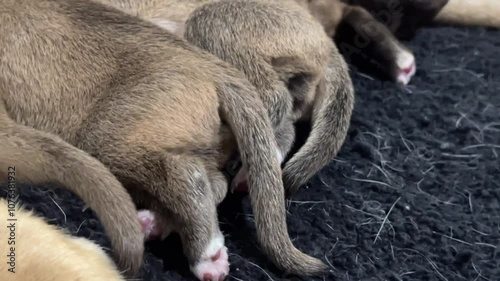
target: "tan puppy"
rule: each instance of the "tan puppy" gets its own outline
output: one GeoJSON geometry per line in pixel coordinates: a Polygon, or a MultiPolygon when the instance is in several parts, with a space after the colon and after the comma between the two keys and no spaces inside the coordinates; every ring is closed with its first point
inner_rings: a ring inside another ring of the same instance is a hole
{"type": "MultiPolygon", "coordinates": [[[[132,194],[136,202],[151,202],[147,207],[172,220],[183,241],[184,249],[194,274],[201,280],[221,280],[228,271],[223,237],[217,224],[216,207],[227,191],[227,185],[220,170],[231,154],[238,149],[249,172],[249,189],[259,239],[265,252],[281,268],[291,273],[305,275],[323,272],[327,267],[320,261],[304,254],[294,247],[287,233],[284,194],[279,163],[276,155],[277,147],[269,118],[255,89],[241,73],[215,57],[194,47],[154,25],[91,1],[81,0],[4,0],[0,8],[0,83],[2,105],[8,114],[7,121],[11,127],[2,129],[3,134],[0,143],[7,141],[7,149],[18,153],[0,152],[1,159],[9,159],[6,163],[29,162],[12,157],[24,157],[18,144],[29,143],[33,151],[53,155],[54,151],[44,144],[51,141],[40,137],[36,147],[31,140],[46,133],[56,134],[65,141],[93,155],[110,169],[132,194]]],[[[121,235],[120,231],[109,234],[116,242],[121,235]]],[[[136,270],[139,263],[130,263],[136,270]]]]}
{"type": "Polygon", "coordinates": [[[54,226],[48,224],[41,218],[22,208],[17,204],[0,199],[0,220],[6,224],[0,228],[0,239],[4,242],[0,248],[4,260],[0,264],[0,279],[15,281],[39,281],[43,280],[60,281],[76,281],[80,280],[91,281],[121,281],[125,280],[116,269],[115,265],[101,247],[86,239],[72,236],[54,226]]]}
{"type": "Polygon", "coordinates": [[[500,1],[496,0],[448,0],[448,2],[436,16],[433,21],[437,23],[454,24],[458,24],[472,26],[482,26],[500,28],[500,1]]]}
{"type": "MultiPolygon", "coordinates": [[[[306,143],[285,165],[283,173],[286,188],[289,195],[293,194],[316,173],[331,161],[341,147],[346,136],[354,101],[354,93],[347,66],[335,47],[316,20],[293,1],[265,1],[233,0],[210,3],[195,10],[186,23],[185,37],[190,42],[208,51],[229,62],[244,72],[251,82],[256,85],[272,120],[291,120],[290,124],[300,120],[312,120],[312,131],[306,143]]],[[[290,134],[285,134],[283,129],[277,133],[278,142],[290,144],[281,150],[284,159],[292,143],[280,141],[283,136],[294,136],[290,134]]],[[[240,180],[241,172],[235,179],[237,184],[240,180]]],[[[288,126],[286,122],[278,125],[284,127],[288,126]]]]}
{"type": "MultiPolygon", "coordinates": [[[[56,129],[49,127],[53,118],[60,118],[62,124],[71,124],[73,117],[69,114],[65,116],[57,113],[63,105],[52,105],[49,98],[49,92],[44,92],[48,96],[38,95],[21,95],[30,88],[24,86],[10,95],[3,91],[9,86],[5,83],[11,79],[17,79],[17,83],[24,83],[25,76],[14,75],[5,71],[7,57],[9,53],[8,46],[2,45],[0,49],[0,111],[0,180],[13,187],[19,182],[31,182],[35,183],[56,182],[61,184],[82,198],[97,215],[110,238],[116,260],[121,270],[127,270],[133,273],[137,272],[142,264],[144,248],[143,236],[141,232],[141,228],[136,216],[136,209],[129,194],[111,172],[100,162],[83,151],[69,144],[57,136],[15,122],[8,116],[5,103],[11,105],[14,118],[44,129],[56,129]],[[51,105],[54,110],[52,114],[45,112],[51,105]]],[[[3,44],[7,43],[5,25],[7,17],[5,13],[7,6],[1,5],[0,10],[0,40],[3,44]]],[[[14,199],[15,194],[9,194],[10,200],[14,199]]],[[[20,63],[16,70],[22,70],[20,63]]],[[[30,61],[20,62],[26,64],[30,61]]],[[[13,89],[18,89],[13,84],[13,89]]]]}
{"type": "MultiPolygon", "coordinates": [[[[121,0],[99,0],[105,3],[121,9],[127,13],[137,15],[175,33],[184,35],[189,42],[210,52],[240,69],[257,88],[274,125],[276,138],[279,146],[278,159],[284,160],[292,145],[295,137],[293,123],[301,119],[313,119],[313,130],[307,142],[301,149],[286,165],[283,172],[285,185],[289,195],[294,193],[317,172],[332,160],[340,148],[346,136],[354,101],[354,95],[346,64],[329,38],[322,30],[321,26],[309,13],[292,1],[283,0],[279,1],[232,0],[228,1],[203,1],[189,0],[180,2],[168,0],[127,1],[121,0]],[[321,93],[324,88],[326,68],[332,59],[336,74],[331,92],[321,93]]],[[[232,186],[244,185],[246,177],[246,167],[242,168],[234,180],[232,186]]]]}

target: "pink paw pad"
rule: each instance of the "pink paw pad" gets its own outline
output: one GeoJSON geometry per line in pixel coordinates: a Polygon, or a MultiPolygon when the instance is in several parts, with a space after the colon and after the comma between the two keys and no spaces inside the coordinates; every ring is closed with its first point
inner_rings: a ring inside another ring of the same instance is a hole
{"type": "Polygon", "coordinates": [[[224,247],[219,250],[213,255],[208,259],[202,261],[194,267],[193,271],[198,278],[202,281],[223,281],[229,273],[229,265],[228,258],[227,249],[228,248],[224,247]]]}
{"type": "Polygon", "coordinates": [[[406,51],[401,51],[397,58],[397,64],[399,69],[396,80],[400,84],[405,85],[409,84],[410,81],[415,74],[416,72],[416,66],[415,57],[410,52],[406,51]]]}
{"type": "Polygon", "coordinates": [[[144,235],[145,241],[150,240],[159,239],[161,236],[161,229],[159,226],[157,218],[156,218],[154,213],[148,210],[142,210],[138,212],[137,216],[140,223],[142,227],[142,231],[144,235]]]}

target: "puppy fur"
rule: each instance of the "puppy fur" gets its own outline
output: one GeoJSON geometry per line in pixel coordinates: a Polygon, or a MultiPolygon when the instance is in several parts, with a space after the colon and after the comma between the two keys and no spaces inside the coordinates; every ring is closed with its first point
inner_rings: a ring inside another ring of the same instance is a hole
{"type": "MultiPolygon", "coordinates": [[[[25,80],[28,76],[20,75],[6,72],[4,68],[9,67],[5,62],[10,50],[6,50],[8,46],[2,45],[0,49],[0,72],[2,76],[0,82],[0,177],[2,182],[7,181],[8,177],[14,175],[17,182],[34,183],[59,183],[66,187],[84,200],[95,213],[100,220],[110,238],[116,260],[121,269],[134,273],[138,271],[142,263],[144,249],[143,236],[140,225],[136,217],[136,210],[131,198],[119,181],[115,177],[103,164],[85,152],[69,144],[59,137],[43,130],[60,131],[63,135],[66,131],[61,124],[68,124],[71,120],[71,110],[67,108],[67,116],[60,115],[63,104],[55,105],[48,99],[51,97],[57,100],[57,96],[51,96],[47,91],[45,96],[39,92],[28,94],[29,86],[22,89],[16,90],[18,86],[12,86],[13,94],[6,94],[5,90],[8,79],[17,79],[16,83],[32,83],[36,81],[25,80]],[[6,103],[12,107],[12,113],[20,122],[15,122],[7,113],[6,103]],[[54,119],[59,119],[61,126],[49,127],[54,119]],[[39,130],[23,125],[27,124],[41,128],[39,130]],[[44,111],[52,106],[55,106],[54,111],[44,111]]],[[[5,15],[6,5],[0,8],[0,28],[2,32],[0,36],[0,43],[14,43],[2,36],[6,30],[6,20],[15,14],[5,15]]],[[[29,67],[29,60],[16,62],[29,67]]],[[[18,66],[9,70],[18,71],[22,69],[18,66]]]]}
{"type": "MultiPolygon", "coordinates": [[[[181,237],[185,252],[194,274],[201,280],[221,280],[227,273],[227,258],[217,220],[216,207],[227,190],[227,184],[220,170],[234,152],[238,151],[248,172],[249,191],[259,240],[270,259],[287,272],[304,275],[322,272],[327,268],[321,261],[304,254],[294,247],[287,233],[283,183],[271,121],[256,90],[241,73],[226,63],[152,24],[101,4],[85,0],[4,0],[0,8],[0,86],[3,115],[10,127],[2,125],[2,142],[6,146],[0,158],[22,163],[29,169],[29,155],[4,151],[25,151],[18,144],[30,144],[33,152],[59,158],[46,143],[56,142],[43,136],[56,135],[70,145],[87,152],[106,166],[129,191],[136,202],[151,202],[148,208],[173,220],[181,237]]],[[[133,229],[130,225],[123,231],[107,231],[122,259],[122,268],[136,272],[140,265],[142,251],[129,252],[133,229]],[[117,240],[128,252],[121,252],[117,240]]],[[[87,194],[87,203],[116,215],[114,230],[121,229],[119,223],[126,220],[121,212],[124,208],[113,209],[107,205],[96,206],[101,199],[87,194]]],[[[75,191],[85,195],[86,186],[79,186],[75,191]]],[[[51,159],[39,157],[39,162],[45,164],[51,159]]]]}
{"type": "Polygon", "coordinates": [[[416,71],[416,65],[414,56],[411,51],[398,41],[398,39],[410,39],[414,37],[419,27],[435,24],[447,24],[471,26],[482,26],[500,28],[500,2],[496,0],[356,0],[295,0],[311,12],[322,24],[328,34],[333,37],[338,33],[337,44],[347,57],[353,53],[360,53],[374,60],[392,80],[404,85],[408,84],[416,71]],[[353,41],[354,46],[345,43],[345,39],[353,41]]]}
{"type": "Polygon", "coordinates": [[[12,264],[0,262],[0,279],[16,281],[38,281],[42,280],[63,281],[75,281],[79,280],[94,281],[125,281],[118,271],[115,265],[103,249],[89,240],[69,235],[65,231],[46,223],[43,219],[24,209],[12,201],[8,204],[6,200],[0,198],[0,221],[15,224],[10,228],[0,227],[0,238],[4,241],[10,241],[8,246],[6,242],[0,247],[3,256],[12,253],[16,256],[12,264]],[[14,238],[9,240],[9,236],[14,238]]]}
{"type": "Polygon", "coordinates": [[[283,176],[288,195],[292,195],[315,174],[332,160],[340,148],[347,133],[353,104],[353,90],[346,65],[331,41],[314,18],[293,1],[240,1],[235,0],[214,2],[204,5],[193,12],[185,24],[185,37],[189,42],[214,54],[240,69],[257,88],[277,131],[277,141],[284,144],[280,151],[283,161],[293,143],[279,138],[295,136],[284,132],[294,131],[293,122],[313,119],[313,129],[305,145],[284,165],[283,176]],[[331,60],[339,77],[335,80],[339,84],[330,92],[324,94],[325,74],[331,60]],[[334,112],[323,111],[327,107],[336,107],[334,112]]]}
{"type": "Polygon", "coordinates": [[[448,0],[446,5],[441,9],[434,19],[434,23],[447,24],[452,24],[472,26],[483,26],[495,28],[500,28],[500,1],[494,0],[448,0]]]}
{"type": "MultiPolygon", "coordinates": [[[[320,21],[328,35],[332,38],[338,37],[348,37],[353,41],[352,45],[337,41],[338,46],[343,52],[345,56],[349,56],[353,53],[362,53],[375,60],[388,77],[400,84],[404,85],[408,84],[413,76],[416,72],[416,65],[415,58],[411,51],[398,41],[391,31],[387,26],[380,22],[364,8],[358,5],[356,1],[326,0],[295,0],[320,21]],[[344,26],[351,29],[345,30],[344,26]]],[[[397,13],[391,5],[389,12],[391,20],[394,20],[393,15],[397,13]]],[[[372,1],[371,4],[378,1],[372,1]]],[[[364,2],[360,0],[358,2],[364,2]]]]}
{"type": "MultiPolygon", "coordinates": [[[[283,161],[292,146],[295,137],[293,123],[302,119],[313,119],[313,131],[305,146],[287,162],[283,172],[285,186],[289,195],[293,194],[318,171],[332,160],[340,148],[346,136],[354,101],[354,95],[352,85],[345,62],[319,24],[313,17],[293,1],[182,1],[128,1],[124,4],[124,0],[101,0],[111,5],[155,23],[178,34],[183,32],[186,40],[230,63],[243,72],[256,87],[273,123],[275,134],[280,151],[276,154],[283,161]],[[332,91],[324,94],[319,93],[324,88],[326,70],[330,62],[337,75],[333,82],[339,84],[333,87],[327,87],[332,91]],[[160,24],[169,22],[168,26],[160,24]],[[334,110],[330,112],[326,108],[334,110]]],[[[232,187],[246,181],[245,166],[233,181],[232,187]]]]}

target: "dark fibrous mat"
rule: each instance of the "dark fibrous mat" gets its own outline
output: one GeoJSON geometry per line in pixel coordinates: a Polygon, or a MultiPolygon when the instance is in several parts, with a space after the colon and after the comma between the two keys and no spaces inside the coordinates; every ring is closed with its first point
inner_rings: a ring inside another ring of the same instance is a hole
{"type": "MultiPolygon", "coordinates": [[[[404,88],[387,81],[372,78],[374,73],[361,73],[351,65],[351,72],[356,90],[356,104],[348,137],[338,157],[309,182],[288,204],[288,222],[290,236],[297,247],[307,253],[322,259],[333,267],[326,276],[303,278],[285,276],[270,263],[261,252],[255,237],[254,225],[247,197],[230,196],[220,207],[220,221],[230,253],[231,272],[227,280],[436,280],[444,281],[471,280],[500,280],[500,32],[481,28],[459,28],[443,27],[421,30],[413,41],[405,43],[416,53],[418,72],[409,86],[404,88]]],[[[61,226],[77,236],[89,238],[105,247],[110,247],[102,227],[90,209],[85,211],[83,202],[67,191],[31,186],[19,186],[20,200],[28,208],[32,208],[51,223],[61,226]]],[[[142,280],[194,280],[182,255],[179,239],[175,236],[164,242],[148,243],[142,280]]]]}

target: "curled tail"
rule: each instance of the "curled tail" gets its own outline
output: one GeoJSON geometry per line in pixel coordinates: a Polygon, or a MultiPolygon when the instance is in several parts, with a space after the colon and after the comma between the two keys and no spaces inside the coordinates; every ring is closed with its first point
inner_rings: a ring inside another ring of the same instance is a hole
{"type": "Polygon", "coordinates": [[[483,26],[487,27],[500,28],[500,0],[449,0],[448,2],[437,15],[434,19],[434,22],[445,24],[455,24],[473,26],[483,26]]]}
{"type": "Polygon", "coordinates": [[[219,90],[222,117],[230,126],[237,141],[243,165],[247,168],[248,176],[249,193],[256,224],[257,236],[267,256],[280,268],[289,273],[300,275],[314,275],[324,273],[328,268],[322,261],[307,255],[298,250],[292,243],[289,236],[286,223],[285,198],[280,165],[276,153],[277,146],[269,117],[254,87],[247,81],[242,79],[240,84],[224,84],[219,90]]]}
{"type": "Polygon", "coordinates": [[[112,245],[118,266],[129,275],[135,275],[143,264],[144,243],[142,231],[137,216],[137,212],[131,198],[122,185],[103,164],[83,151],[67,143],[56,136],[15,123],[7,114],[5,106],[0,99],[0,172],[1,180],[5,181],[9,172],[15,172],[15,180],[22,182],[31,182],[35,183],[52,182],[61,184],[84,200],[96,214],[103,225],[112,245]]]}
{"type": "Polygon", "coordinates": [[[347,66],[345,62],[338,53],[333,53],[331,62],[327,69],[325,77],[317,91],[313,112],[312,121],[312,129],[310,134],[305,143],[293,157],[287,162],[283,171],[283,180],[289,197],[298,191],[300,187],[304,184],[321,169],[326,165],[332,161],[342,146],[348,131],[352,112],[354,105],[354,93],[352,81],[349,75],[347,66]]]}

